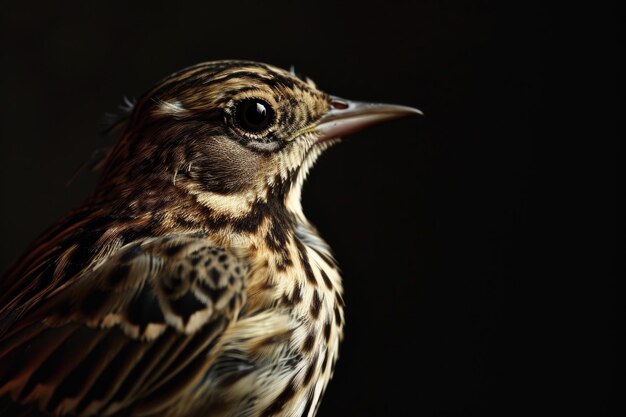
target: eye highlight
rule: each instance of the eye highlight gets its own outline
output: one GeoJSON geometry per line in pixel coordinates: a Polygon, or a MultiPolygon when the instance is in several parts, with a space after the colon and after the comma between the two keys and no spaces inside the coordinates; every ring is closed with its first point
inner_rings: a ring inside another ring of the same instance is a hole
{"type": "Polygon", "coordinates": [[[270,105],[266,101],[255,98],[246,99],[238,103],[235,110],[235,121],[240,128],[250,133],[258,133],[267,129],[274,120],[275,116],[274,111],[270,105]]]}

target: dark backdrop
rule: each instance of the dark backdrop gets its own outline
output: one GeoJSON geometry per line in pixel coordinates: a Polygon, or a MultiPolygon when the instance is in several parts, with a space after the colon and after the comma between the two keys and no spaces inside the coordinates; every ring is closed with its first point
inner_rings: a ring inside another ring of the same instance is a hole
{"type": "Polygon", "coordinates": [[[260,60],[287,68],[292,64],[326,91],[347,98],[413,105],[425,111],[424,119],[405,119],[355,135],[323,156],[304,190],[304,209],[334,249],[343,269],[347,306],[346,336],[337,370],[321,408],[320,416],[422,416],[559,414],[568,409],[599,415],[617,411],[611,378],[618,361],[615,345],[617,299],[613,266],[616,234],[615,186],[617,91],[617,29],[614,20],[600,20],[599,7],[571,16],[571,9],[547,10],[546,6],[490,1],[454,1],[305,3],[235,2],[155,2],[129,5],[98,2],[61,6],[59,1],[2,6],[1,125],[0,189],[1,268],[5,270],[35,236],[85,197],[96,181],[95,174],[83,174],[67,189],[65,182],[92,151],[114,140],[97,135],[102,114],[114,110],[124,96],[137,96],[166,74],[200,61],[229,58],[260,60]]]}

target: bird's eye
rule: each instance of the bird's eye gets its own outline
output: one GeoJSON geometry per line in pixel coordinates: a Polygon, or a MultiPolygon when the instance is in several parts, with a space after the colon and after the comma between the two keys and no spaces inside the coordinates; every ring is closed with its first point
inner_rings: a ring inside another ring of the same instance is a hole
{"type": "Polygon", "coordinates": [[[237,105],[235,113],[236,121],[239,126],[240,127],[248,132],[255,133],[261,132],[268,128],[274,119],[274,111],[268,103],[259,99],[248,99],[242,101],[237,105]]]}

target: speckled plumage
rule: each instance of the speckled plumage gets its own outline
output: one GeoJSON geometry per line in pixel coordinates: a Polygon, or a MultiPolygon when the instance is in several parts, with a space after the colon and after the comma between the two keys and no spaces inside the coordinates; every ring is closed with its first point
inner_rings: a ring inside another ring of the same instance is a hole
{"type": "MultiPolygon", "coordinates": [[[[250,62],[222,61],[197,65],[168,77],[137,101],[118,143],[106,160],[103,178],[91,198],[42,236],[0,282],[0,414],[22,416],[65,415],[90,416],[221,416],[226,417],[313,416],[333,372],[344,323],[341,278],[330,250],[304,216],[300,202],[301,185],[318,155],[335,141],[336,122],[322,125],[334,108],[343,109],[349,106],[318,90],[312,82],[268,65],[250,62]],[[239,102],[259,99],[273,111],[270,125],[261,132],[247,131],[237,119],[239,102]]],[[[409,113],[404,107],[385,119],[409,113]]]]}

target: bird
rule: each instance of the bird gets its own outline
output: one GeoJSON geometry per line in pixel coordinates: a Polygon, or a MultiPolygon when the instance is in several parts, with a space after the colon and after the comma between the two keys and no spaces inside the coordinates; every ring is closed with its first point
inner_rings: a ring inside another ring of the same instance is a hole
{"type": "Polygon", "coordinates": [[[122,132],[103,164],[103,170],[93,193],[83,203],[42,234],[0,280],[0,415],[22,417],[67,416],[157,417],[314,417],[334,369],[343,335],[345,306],[340,271],[331,249],[304,215],[300,194],[308,172],[320,154],[346,136],[372,125],[405,116],[422,115],[419,110],[406,106],[350,101],[322,92],[311,79],[270,65],[249,61],[224,60],[201,63],[168,76],[133,103],[122,123],[122,132]]]}

